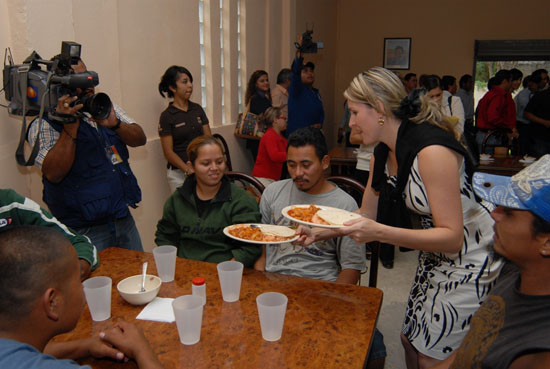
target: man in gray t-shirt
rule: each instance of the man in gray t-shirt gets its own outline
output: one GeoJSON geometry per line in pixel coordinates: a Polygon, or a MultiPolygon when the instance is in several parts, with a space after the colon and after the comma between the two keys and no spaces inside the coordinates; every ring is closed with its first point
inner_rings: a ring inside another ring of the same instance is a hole
{"type": "MultiPolygon", "coordinates": [[[[324,170],[328,168],[330,160],[324,137],[318,128],[305,128],[294,132],[289,138],[287,153],[287,165],[291,179],[276,182],[268,186],[262,195],[260,206],[263,224],[292,225],[290,221],[282,216],[282,209],[288,205],[303,204],[325,205],[352,211],[358,208],[354,199],[335,185],[325,180],[324,170]]],[[[365,270],[365,246],[356,244],[349,236],[317,242],[307,247],[287,243],[265,246],[262,255],[255,265],[255,269],[310,278],[354,284],[358,281],[361,271],[365,270]]]]}

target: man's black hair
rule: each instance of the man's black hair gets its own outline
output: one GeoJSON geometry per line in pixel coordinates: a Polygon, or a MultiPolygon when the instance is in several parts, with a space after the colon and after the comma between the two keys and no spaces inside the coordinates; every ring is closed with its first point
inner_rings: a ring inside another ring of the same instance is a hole
{"type": "Polygon", "coordinates": [[[511,75],[511,79],[512,81],[521,80],[523,77],[523,72],[516,68],[514,68],[510,70],[511,75]]]}
{"type": "Polygon", "coordinates": [[[448,90],[450,86],[451,86],[456,82],[456,78],[454,76],[448,75],[444,75],[441,80],[441,84],[442,90],[448,90]]]}
{"type": "Polygon", "coordinates": [[[67,278],[70,272],[59,268],[67,263],[63,262],[68,250],[72,245],[62,233],[52,228],[26,225],[27,226],[16,226],[4,231],[0,232],[0,320],[11,318],[23,317],[32,310],[34,301],[49,287],[53,287],[52,282],[67,278]]]}
{"type": "Polygon", "coordinates": [[[309,127],[304,127],[306,128],[299,129],[295,131],[289,136],[288,140],[287,153],[289,147],[293,147],[297,148],[302,147],[309,145],[314,146],[317,157],[322,160],[324,156],[328,154],[328,149],[325,138],[321,130],[317,128],[309,127]]]}
{"type": "Polygon", "coordinates": [[[426,78],[430,75],[425,74],[421,74],[418,79],[418,86],[421,88],[423,88],[426,78]]]}
{"type": "Polygon", "coordinates": [[[537,69],[539,70],[535,70],[531,75],[531,80],[535,83],[537,84],[541,82],[542,78],[542,74],[548,74],[548,71],[544,69],[537,69]]]}
{"type": "Polygon", "coordinates": [[[499,85],[505,80],[511,80],[512,75],[510,71],[505,69],[501,69],[496,73],[494,77],[495,79],[495,85],[499,85]]]}
{"type": "Polygon", "coordinates": [[[492,77],[488,80],[487,85],[487,89],[490,90],[496,85],[499,85],[496,82],[496,78],[494,77],[492,77]]]}
{"type": "Polygon", "coordinates": [[[534,218],[532,223],[533,229],[533,235],[534,237],[540,234],[550,234],[550,223],[534,213],[530,212],[533,214],[534,218]]]}
{"type": "Polygon", "coordinates": [[[466,74],[460,78],[459,83],[460,88],[463,88],[470,80],[474,80],[473,79],[472,75],[466,74]]]}
{"type": "Polygon", "coordinates": [[[313,62],[309,61],[308,62],[304,64],[302,69],[309,68],[312,70],[315,70],[315,64],[313,62]]]}
{"type": "Polygon", "coordinates": [[[428,91],[429,91],[435,88],[440,87],[441,89],[441,80],[437,75],[433,74],[432,75],[428,75],[424,78],[422,88],[424,88],[428,91]]]}
{"type": "Polygon", "coordinates": [[[282,68],[284,69],[281,69],[277,76],[277,84],[282,84],[291,79],[291,70],[287,68],[282,68]]]}
{"type": "Polygon", "coordinates": [[[531,75],[527,75],[529,76],[526,76],[523,80],[522,84],[523,88],[527,88],[532,79],[531,80],[531,75]]]}
{"type": "Polygon", "coordinates": [[[405,81],[409,81],[412,77],[416,77],[416,74],[414,73],[407,73],[404,77],[404,79],[405,81]]]}

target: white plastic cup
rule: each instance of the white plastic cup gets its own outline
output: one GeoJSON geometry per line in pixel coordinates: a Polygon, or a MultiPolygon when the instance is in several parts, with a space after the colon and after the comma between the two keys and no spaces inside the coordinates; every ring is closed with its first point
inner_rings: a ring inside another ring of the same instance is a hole
{"type": "Polygon", "coordinates": [[[242,277],[243,269],[243,264],[239,262],[235,261],[225,261],[217,265],[218,274],[221,288],[222,292],[222,297],[225,302],[234,302],[239,300],[242,277]]]}
{"type": "Polygon", "coordinates": [[[276,292],[268,292],[259,295],[256,300],[257,304],[261,329],[263,339],[267,341],[277,341],[281,338],[283,329],[288,299],[284,294],[276,292]]]}
{"type": "Polygon", "coordinates": [[[175,275],[175,271],[177,252],[177,248],[174,246],[166,245],[164,246],[159,246],[153,249],[153,253],[157,270],[159,276],[163,282],[173,282],[175,275]]]}
{"type": "Polygon", "coordinates": [[[177,298],[172,302],[176,323],[181,343],[185,345],[192,345],[200,341],[202,323],[203,303],[203,298],[195,295],[185,295],[177,298]]]}
{"type": "Polygon", "coordinates": [[[93,321],[103,321],[110,318],[111,314],[111,298],[112,282],[111,278],[104,276],[99,276],[97,277],[93,277],[88,279],[83,282],[83,287],[86,299],[91,315],[93,321]]]}

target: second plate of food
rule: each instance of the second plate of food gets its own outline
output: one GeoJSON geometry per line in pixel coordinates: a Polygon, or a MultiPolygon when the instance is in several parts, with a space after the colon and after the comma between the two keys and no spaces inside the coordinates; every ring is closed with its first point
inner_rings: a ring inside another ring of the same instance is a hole
{"type": "Polygon", "coordinates": [[[292,205],[285,207],[282,211],[282,215],[288,219],[294,222],[314,227],[333,228],[340,228],[345,225],[342,224],[350,220],[360,218],[362,215],[345,210],[327,206],[306,204],[307,205],[292,205]]]}
{"type": "Polygon", "coordinates": [[[223,229],[224,234],[229,237],[239,241],[256,244],[278,244],[295,241],[299,237],[293,229],[285,226],[262,224],[237,224],[228,226],[223,229]]]}

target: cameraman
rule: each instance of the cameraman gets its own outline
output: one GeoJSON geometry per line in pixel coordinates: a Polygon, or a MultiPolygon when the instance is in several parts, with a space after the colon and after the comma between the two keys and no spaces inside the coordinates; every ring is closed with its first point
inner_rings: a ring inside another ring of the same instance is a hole
{"type": "MultiPolygon", "coordinates": [[[[303,64],[302,50],[304,45],[304,39],[300,37],[297,44],[297,48],[296,57],[291,68],[291,82],[289,91],[288,106],[288,119],[287,136],[297,129],[312,126],[316,128],[321,128],[324,120],[324,109],[319,90],[313,87],[315,79],[314,64],[310,62],[303,64]]],[[[311,37],[307,40],[311,43],[311,37]]]]}
{"type": "MultiPolygon", "coordinates": [[[[43,198],[55,217],[78,232],[89,237],[99,250],[114,246],[128,249],[143,250],[141,240],[133,218],[129,211],[128,206],[136,207],[141,198],[141,191],[128,163],[129,154],[126,146],[136,147],[146,144],[146,137],[141,127],[118,106],[112,103],[110,115],[106,119],[97,121],[81,114],[76,115],[83,105],[73,103],[85,95],[94,95],[94,88],[82,89],[76,88],[77,96],[65,95],[59,98],[55,115],[67,117],[74,116],[74,122],[62,124],[51,119],[43,119],[42,124],[36,119],[30,124],[28,136],[29,142],[33,146],[39,132],[40,148],[35,164],[42,170],[44,187],[43,198]]],[[[71,73],[82,73],[87,71],[85,64],[77,57],[78,63],[70,66],[71,73]]],[[[61,54],[52,59],[63,63],[61,54]]]]}

